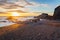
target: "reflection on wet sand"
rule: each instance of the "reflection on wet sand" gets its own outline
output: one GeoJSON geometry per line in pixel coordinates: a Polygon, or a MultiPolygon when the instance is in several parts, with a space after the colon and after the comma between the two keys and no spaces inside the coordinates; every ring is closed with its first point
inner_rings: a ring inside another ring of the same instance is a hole
{"type": "Polygon", "coordinates": [[[13,24],[13,25],[2,27],[0,29],[0,35],[4,34],[8,32],[10,32],[17,29],[19,27],[23,25],[24,24],[13,24]]]}

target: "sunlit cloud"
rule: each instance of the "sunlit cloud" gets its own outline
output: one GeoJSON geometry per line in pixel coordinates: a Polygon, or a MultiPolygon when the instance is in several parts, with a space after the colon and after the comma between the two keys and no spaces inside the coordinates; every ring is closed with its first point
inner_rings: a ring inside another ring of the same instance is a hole
{"type": "MultiPolygon", "coordinates": [[[[51,7],[47,4],[43,4],[34,2],[29,2],[25,0],[21,0],[19,1],[13,1],[13,3],[9,2],[8,4],[8,2],[3,4],[4,5],[0,5],[1,8],[3,8],[2,12],[14,10],[20,10],[25,12],[29,12],[30,11],[31,13],[30,9],[31,8],[37,7],[35,8],[42,7],[47,7],[45,8],[51,7]],[[29,6],[30,8],[28,8],[29,6]]],[[[3,2],[2,1],[2,3],[3,3],[3,2]]]]}
{"type": "Polygon", "coordinates": [[[46,12],[50,12],[45,9],[51,9],[51,6],[47,4],[38,3],[34,2],[29,2],[33,5],[30,5],[24,6],[29,9],[29,12],[43,12],[41,13],[46,12]]]}
{"type": "MultiPolygon", "coordinates": [[[[8,0],[6,4],[5,1],[4,2],[0,2],[3,5],[0,5],[1,8],[3,8],[3,9],[8,11],[9,10],[10,11],[10,10],[21,10],[21,11],[27,11],[27,8],[24,7],[27,6],[27,3],[30,3],[24,0],[21,0],[21,1],[13,1],[13,3],[12,3],[12,0],[10,0],[10,2],[8,0]]],[[[29,5],[29,4],[28,4],[29,5]]],[[[3,11],[3,10],[2,11],[3,11]]]]}
{"type": "Polygon", "coordinates": [[[40,6],[45,7],[50,7],[50,5],[46,4],[39,3],[33,2],[29,2],[33,5],[28,5],[26,6],[37,7],[42,7],[40,6]]]}
{"type": "Polygon", "coordinates": [[[7,10],[3,8],[0,7],[0,12],[6,12],[7,10]]]}

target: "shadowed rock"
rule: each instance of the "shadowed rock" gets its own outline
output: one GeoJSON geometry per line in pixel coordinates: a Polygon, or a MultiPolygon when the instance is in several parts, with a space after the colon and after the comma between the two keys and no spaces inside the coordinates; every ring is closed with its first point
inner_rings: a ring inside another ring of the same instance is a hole
{"type": "Polygon", "coordinates": [[[60,6],[59,6],[55,8],[53,17],[54,17],[55,20],[60,20],[60,6]]]}
{"type": "Polygon", "coordinates": [[[41,15],[37,16],[37,18],[42,19],[47,19],[48,18],[48,14],[46,13],[42,13],[41,15]]]}

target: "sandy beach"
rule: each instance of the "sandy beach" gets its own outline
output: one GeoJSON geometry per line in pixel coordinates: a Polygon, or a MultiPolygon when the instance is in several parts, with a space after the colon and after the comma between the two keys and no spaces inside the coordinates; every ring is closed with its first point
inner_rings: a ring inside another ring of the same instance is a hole
{"type": "Polygon", "coordinates": [[[60,23],[50,21],[51,22],[47,21],[46,23],[39,22],[30,24],[17,24],[6,27],[0,28],[0,40],[60,40],[60,23]],[[55,23],[55,25],[53,24],[55,23]],[[57,25],[57,26],[56,27],[56,25],[57,25]]]}

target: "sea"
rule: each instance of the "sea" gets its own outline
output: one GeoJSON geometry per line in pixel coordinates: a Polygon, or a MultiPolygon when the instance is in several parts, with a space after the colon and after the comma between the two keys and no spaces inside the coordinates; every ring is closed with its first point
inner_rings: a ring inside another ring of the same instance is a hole
{"type": "MultiPolygon", "coordinates": [[[[8,20],[6,19],[9,17],[4,16],[0,16],[0,27],[8,26],[14,24],[16,23],[11,22],[8,20]]],[[[28,17],[24,16],[26,17],[12,17],[18,20],[19,21],[26,21],[30,19],[34,19],[34,16],[26,16],[28,17]]]]}

